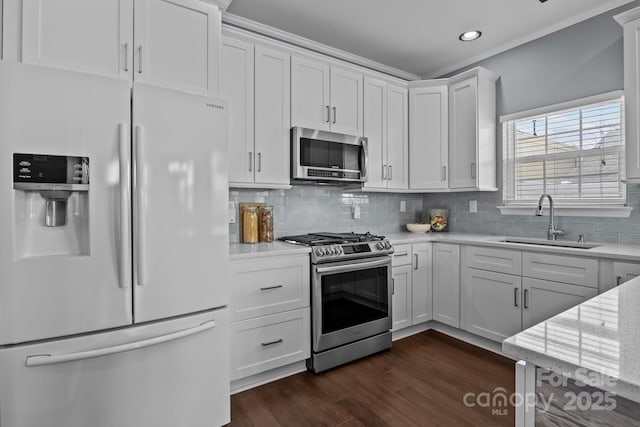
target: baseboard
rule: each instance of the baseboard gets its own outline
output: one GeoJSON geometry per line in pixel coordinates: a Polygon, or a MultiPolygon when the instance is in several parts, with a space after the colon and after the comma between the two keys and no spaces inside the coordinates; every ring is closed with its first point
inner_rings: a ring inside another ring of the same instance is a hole
{"type": "MultiPolygon", "coordinates": [[[[446,325],[436,321],[429,321],[423,323],[392,332],[392,340],[394,341],[405,338],[423,332],[430,330],[434,330],[464,342],[514,360],[513,357],[503,353],[501,343],[487,339],[457,328],[446,325]]],[[[303,372],[307,370],[305,361],[301,361],[261,373],[257,374],[231,382],[231,394],[235,394],[274,381],[296,374],[303,372]]]]}
{"type": "Polygon", "coordinates": [[[306,371],[306,361],[304,360],[260,373],[244,378],[239,379],[231,382],[230,389],[232,395],[246,390],[278,380],[286,377],[306,371]]]}

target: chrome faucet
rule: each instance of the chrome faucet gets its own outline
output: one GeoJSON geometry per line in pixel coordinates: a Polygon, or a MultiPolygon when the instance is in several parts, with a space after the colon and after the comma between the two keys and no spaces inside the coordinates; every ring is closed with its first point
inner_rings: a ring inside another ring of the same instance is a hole
{"type": "Polygon", "coordinates": [[[537,216],[543,216],[543,202],[545,197],[549,199],[550,211],[549,218],[550,216],[550,221],[547,233],[547,240],[557,240],[557,236],[561,236],[565,234],[564,231],[555,228],[554,219],[554,203],[552,197],[548,194],[542,194],[539,199],[538,203],[538,207],[534,214],[537,216]]]}

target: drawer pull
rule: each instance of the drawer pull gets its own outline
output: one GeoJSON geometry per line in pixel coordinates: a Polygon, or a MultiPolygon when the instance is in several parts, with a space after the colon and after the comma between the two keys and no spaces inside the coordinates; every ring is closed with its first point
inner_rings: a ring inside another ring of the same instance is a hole
{"type": "Polygon", "coordinates": [[[408,252],[404,252],[402,253],[397,253],[392,256],[397,257],[408,256],[408,252]]]}
{"type": "Polygon", "coordinates": [[[281,343],[284,341],[281,337],[280,339],[274,340],[275,341],[265,342],[261,343],[261,345],[265,347],[281,343]]]}
{"type": "Polygon", "coordinates": [[[284,286],[282,285],[276,285],[272,286],[266,287],[262,287],[259,289],[263,291],[270,290],[281,288],[284,286]]]}

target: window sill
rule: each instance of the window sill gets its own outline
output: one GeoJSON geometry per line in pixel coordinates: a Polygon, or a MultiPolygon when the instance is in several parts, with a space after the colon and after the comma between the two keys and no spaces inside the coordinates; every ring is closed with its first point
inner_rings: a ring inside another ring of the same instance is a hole
{"type": "MultiPolygon", "coordinates": [[[[554,209],[555,216],[591,217],[612,217],[625,218],[629,217],[633,208],[624,206],[556,206],[554,209]]],[[[497,206],[502,215],[520,215],[533,216],[536,206],[530,205],[528,206],[497,206]]],[[[549,212],[548,206],[545,204],[544,216],[548,216],[549,212]]]]}

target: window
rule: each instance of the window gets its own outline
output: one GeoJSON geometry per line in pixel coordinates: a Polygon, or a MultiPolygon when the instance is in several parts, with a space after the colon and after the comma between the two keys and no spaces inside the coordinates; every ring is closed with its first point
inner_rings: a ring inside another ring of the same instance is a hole
{"type": "Polygon", "coordinates": [[[624,206],[626,199],[626,185],[621,182],[624,178],[625,153],[624,146],[623,100],[621,92],[616,92],[509,116],[501,118],[503,131],[503,197],[505,206],[534,206],[543,193],[551,194],[558,207],[584,208],[624,206]]]}

